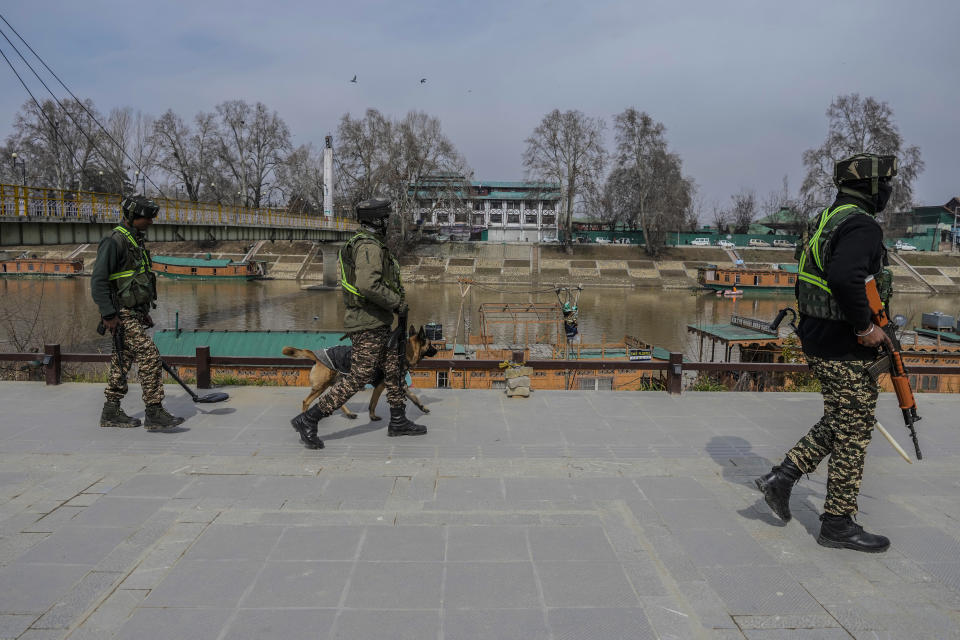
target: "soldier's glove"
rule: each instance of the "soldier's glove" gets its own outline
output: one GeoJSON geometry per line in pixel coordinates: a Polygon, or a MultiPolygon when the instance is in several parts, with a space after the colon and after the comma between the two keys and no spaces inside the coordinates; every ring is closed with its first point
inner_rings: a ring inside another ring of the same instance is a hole
{"type": "Polygon", "coordinates": [[[119,315],[114,315],[109,318],[102,318],[102,321],[107,330],[112,334],[114,334],[120,324],[120,320],[119,315]]]}
{"type": "Polygon", "coordinates": [[[154,327],[154,322],[151,317],[150,314],[145,314],[143,318],[143,325],[148,328],[154,327]]]}
{"type": "Polygon", "coordinates": [[[399,315],[406,315],[409,310],[409,305],[405,301],[401,301],[398,305],[393,311],[399,315]]]}

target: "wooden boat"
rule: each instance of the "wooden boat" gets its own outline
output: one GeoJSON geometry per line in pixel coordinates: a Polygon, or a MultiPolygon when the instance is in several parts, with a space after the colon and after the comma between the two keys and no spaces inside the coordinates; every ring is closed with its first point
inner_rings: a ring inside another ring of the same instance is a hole
{"type": "Polygon", "coordinates": [[[37,258],[14,258],[16,259],[0,260],[0,276],[37,277],[71,277],[83,272],[83,261],[79,259],[37,258]]]}
{"type": "Polygon", "coordinates": [[[242,279],[249,280],[262,279],[266,274],[266,263],[261,261],[245,261],[237,262],[227,259],[216,259],[192,258],[173,256],[154,256],[152,268],[158,275],[175,279],[190,279],[211,280],[242,279]]]}
{"type": "Polygon", "coordinates": [[[698,282],[702,287],[718,291],[731,291],[735,289],[740,292],[759,291],[793,291],[797,275],[797,266],[793,264],[780,264],[776,269],[755,269],[740,267],[719,267],[713,264],[698,268],[698,282]]]}
{"type": "Polygon", "coordinates": [[[726,297],[734,297],[743,295],[743,289],[737,289],[735,285],[732,289],[717,290],[716,295],[726,297]]]}

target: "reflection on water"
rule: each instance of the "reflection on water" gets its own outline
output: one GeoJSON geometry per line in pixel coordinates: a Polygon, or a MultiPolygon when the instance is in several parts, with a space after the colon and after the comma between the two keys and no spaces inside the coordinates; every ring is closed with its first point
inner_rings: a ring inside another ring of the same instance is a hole
{"type": "MultiPolygon", "coordinates": [[[[174,328],[178,318],[181,329],[282,330],[339,330],[342,326],[343,303],[341,291],[305,291],[294,281],[235,281],[213,282],[159,280],[159,306],[152,314],[158,328],[174,328]]],[[[669,350],[683,350],[691,356],[697,355],[686,329],[688,324],[706,325],[727,322],[732,313],[771,320],[780,308],[794,303],[792,295],[770,295],[737,299],[719,298],[704,291],[586,287],[580,297],[580,328],[584,342],[619,341],[627,334],[669,350]]],[[[10,351],[11,316],[19,334],[25,334],[32,325],[35,336],[42,336],[42,342],[60,342],[65,350],[92,350],[106,343],[94,332],[99,316],[89,294],[89,278],[76,278],[65,280],[0,279],[0,349],[10,351]]],[[[474,286],[463,299],[456,284],[433,285],[415,284],[407,286],[412,322],[419,325],[432,320],[444,324],[444,337],[450,342],[462,307],[464,321],[459,332],[461,342],[465,324],[474,335],[480,332],[479,304],[486,302],[556,302],[554,292],[528,293],[534,286],[474,286]]],[[[960,294],[940,295],[903,294],[894,297],[892,311],[909,317],[912,326],[919,324],[921,312],[938,310],[955,315],[960,309],[960,294]]]]}

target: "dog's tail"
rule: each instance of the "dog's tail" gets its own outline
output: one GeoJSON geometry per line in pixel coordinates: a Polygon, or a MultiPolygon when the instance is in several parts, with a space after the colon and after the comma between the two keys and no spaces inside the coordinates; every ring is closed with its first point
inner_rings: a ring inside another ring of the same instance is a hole
{"type": "Polygon", "coordinates": [[[285,346],[282,350],[283,354],[290,357],[310,359],[317,363],[320,362],[314,353],[310,350],[302,349],[290,346],[285,346]]]}

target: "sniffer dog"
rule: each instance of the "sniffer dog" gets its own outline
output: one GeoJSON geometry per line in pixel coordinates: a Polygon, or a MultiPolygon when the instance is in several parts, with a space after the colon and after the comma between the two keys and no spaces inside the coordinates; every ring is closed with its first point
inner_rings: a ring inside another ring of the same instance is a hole
{"type": "MultiPolygon", "coordinates": [[[[310,371],[309,376],[311,391],[302,403],[302,410],[306,412],[314,400],[335,383],[341,374],[349,370],[349,360],[352,347],[343,346],[320,350],[316,352],[285,345],[281,352],[286,356],[311,359],[315,362],[310,371]],[[345,368],[339,363],[345,360],[347,364],[345,368]]],[[[437,350],[426,341],[424,329],[422,325],[418,330],[411,326],[406,345],[407,361],[410,367],[415,366],[422,358],[436,356],[437,350]]],[[[377,382],[371,396],[369,407],[369,417],[373,422],[381,419],[375,412],[378,401],[385,387],[382,371],[378,371],[377,382]]],[[[404,383],[404,393],[422,412],[429,413],[429,409],[424,406],[416,395],[404,383]]],[[[340,408],[348,418],[355,419],[356,415],[344,405],[340,408]]]]}

